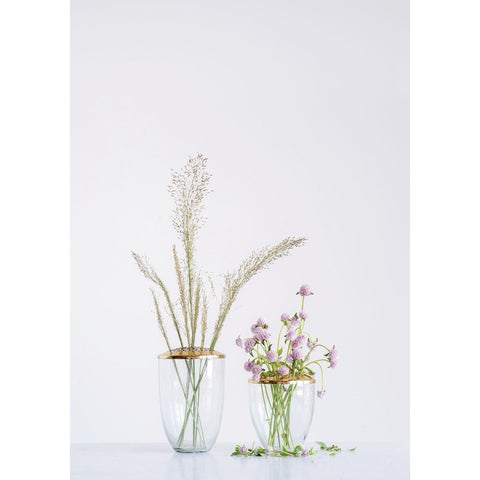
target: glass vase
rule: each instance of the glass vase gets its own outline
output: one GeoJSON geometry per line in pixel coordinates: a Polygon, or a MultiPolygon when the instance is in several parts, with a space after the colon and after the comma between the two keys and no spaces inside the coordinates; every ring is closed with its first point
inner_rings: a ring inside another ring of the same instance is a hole
{"type": "Polygon", "coordinates": [[[270,379],[257,382],[249,379],[249,401],[251,418],[260,441],[264,448],[280,449],[284,446],[290,448],[303,443],[308,434],[313,417],[315,401],[315,380],[310,378],[293,380],[280,380],[270,379]]]}
{"type": "Polygon", "coordinates": [[[211,449],[217,438],[221,422],[223,406],[225,354],[201,348],[184,348],[170,351],[158,356],[160,401],[161,415],[167,439],[176,452],[206,452],[211,449]]]}

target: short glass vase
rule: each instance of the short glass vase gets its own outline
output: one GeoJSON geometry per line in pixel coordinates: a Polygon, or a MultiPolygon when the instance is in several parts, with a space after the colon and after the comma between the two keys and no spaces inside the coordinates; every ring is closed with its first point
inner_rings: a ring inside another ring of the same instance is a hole
{"type": "Polygon", "coordinates": [[[315,378],[300,378],[298,379],[263,379],[259,382],[249,379],[249,401],[251,418],[260,441],[264,448],[282,449],[282,447],[292,448],[303,443],[308,434],[313,417],[315,402],[315,378]]]}
{"type": "Polygon", "coordinates": [[[222,417],[224,392],[225,355],[219,352],[197,347],[172,350],[158,356],[159,376],[160,407],[164,429],[168,440],[175,451],[184,453],[205,452],[209,451],[214,444],[218,435],[222,417]]]}

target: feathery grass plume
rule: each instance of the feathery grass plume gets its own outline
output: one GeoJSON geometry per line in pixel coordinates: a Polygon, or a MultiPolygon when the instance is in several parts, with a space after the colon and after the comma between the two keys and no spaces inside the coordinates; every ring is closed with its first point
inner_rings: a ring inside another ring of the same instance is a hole
{"type": "Polygon", "coordinates": [[[207,274],[208,284],[209,282],[210,290],[211,294],[215,301],[217,301],[219,304],[219,300],[216,294],[215,287],[212,278],[210,274],[207,274]]]}
{"type": "Polygon", "coordinates": [[[190,317],[193,324],[194,307],[193,303],[195,271],[194,255],[195,251],[195,243],[199,231],[207,219],[203,215],[205,198],[210,192],[208,186],[211,176],[206,170],[207,160],[201,153],[194,158],[190,157],[186,166],[179,170],[172,172],[172,182],[169,187],[169,191],[175,203],[175,207],[172,218],[173,225],[184,247],[188,284],[188,298],[190,317]]]}
{"type": "Polygon", "coordinates": [[[204,293],[203,298],[203,305],[202,310],[201,325],[202,329],[201,330],[201,348],[204,348],[205,343],[205,339],[207,327],[208,309],[208,303],[206,295],[204,293]]]}
{"type": "Polygon", "coordinates": [[[195,295],[194,308],[192,334],[192,343],[194,346],[195,342],[198,319],[200,311],[200,303],[202,288],[202,282],[200,276],[197,280],[196,285],[197,285],[195,295]]]}
{"type": "Polygon", "coordinates": [[[219,315],[216,323],[210,348],[213,350],[223,327],[226,318],[241,289],[250,279],[261,271],[267,268],[276,260],[288,255],[292,249],[301,246],[306,242],[306,238],[300,238],[288,237],[273,247],[266,246],[259,250],[255,251],[245,260],[235,272],[226,274],[219,311],[219,315]]]}
{"type": "Polygon", "coordinates": [[[177,319],[175,313],[168,291],[164,283],[159,277],[155,271],[150,265],[146,257],[142,257],[134,252],[131,253],[140,270],[146,278],[159,285],[166,299],[170,314],[179,338],[180,343],[182,347],[184,346],[180,330],[180,327],[177,319]]]}
{"type": "Polygon", "coordinates": [[[172,350],[168,338],[160,311],[160,310],[157,298],[153,289],[150,289],[153,298],[155,309],[158,324],[161,332],[166,342],[168,350],[171,352],[172,350]]]}
{"type": "Polygon", "coordinates": [[[176,246],[174,244],[173,250],[174,261],[177,278],[178,286],[180,297],[180,301],[184,318],[184,322],[185,330],[187,338],[187,343],[190,344],[190,338],[189,319],[187,301],[185,289],[185,284],[180,264],[176,250],[176,246]]]}
{"type": "MultiPolygon", "coordinates": [[[[207,328],[208,301],[205,292],[208,281],[212,289],[214,299],[216,297],[211,279],[207,274],[207,281],[197,269],[195,258],[195,245],[199,232],[207,219],[204,215],[205,199],[210,192],[209,185],[211,176],[206,170],[208,159],[199,153],[196,157],[190,157],[186,165],[178,171],[173,171],[169,191],[174,201],[174,210],[171,218],[173,226],[183,247],[183,254],[180,258],[174,245],[173,256],[179,292],[179,301],[173,302],[166,286],[149,263],[147,258],[132,252],[135,262],[145,277],[160,287],[164,297],[168,314],[171,318],[179,339],[181,347],[195,347],[198,325],[201,321],[200,343],[204,347],[207,328]],[[183,326],[177,318],[175,305],[180,305],[183,316],[183,326]]],[[[289,237],[277,245],[263,248],[255,252],[240,265],[239,269],[224,276],[225,281],[220,301],[219,313],[215,324],[210,348],[213,349],[218,339],[227,316],[242,287],[256,274],[270,265],[276,260],[288,254],[293,248],[303,245],[306,239],[289,237]]],[[[158,298],[154,296],[157,318],[161,319],[158,298]]],[[[162,332],[169,346],[166,328],[162,321],[162,332]]]]}

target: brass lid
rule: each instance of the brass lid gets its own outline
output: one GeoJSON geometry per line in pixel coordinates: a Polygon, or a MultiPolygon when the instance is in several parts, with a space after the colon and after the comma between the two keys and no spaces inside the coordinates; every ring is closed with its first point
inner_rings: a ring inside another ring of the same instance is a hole
{"type": "Polygon", "coordinates": [[[257,382],[250,378],[248,383],[257,384],[278,384],[282,385],[295,384],[315,384],[315,378],[308,377],[304,377],[292,378],[287,376],[285,377],[271,377],[263,378],[258,382],[257,382]]]}
{"type": "Polygon", "coordinates": [[[158,355],[158,359],[206,359],[225,358],[225,354],[217,351],[206,348],[196,347],[185,347],[181,348],[176,348],[158,355]]]}

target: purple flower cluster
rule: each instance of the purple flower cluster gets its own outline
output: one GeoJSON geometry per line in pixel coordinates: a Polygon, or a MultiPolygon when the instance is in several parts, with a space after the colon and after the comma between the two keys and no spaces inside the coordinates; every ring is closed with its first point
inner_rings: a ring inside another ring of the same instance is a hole
{"type": "Polygon", "coordinates": [[[286,336],[287,340],[292,341],[294,341],[297,335],[295,329],[291,328],[290,328],[287,333],[286,336]]]}
{"type": "Polygon", "coordinates": [[[306,284],[301,286],[298,293],[296,294],[299,294],[304,297],[312,295],[313,293],[308,285],[307,286],[306,284]]]}
{"type": "Polygon", "coordinates": [[[290,326],[295,328],[299,326],[300,324],[300,318],[295,315],[290,319],[290,326]]]}
{"type": "Polygon", "coordinates": [[[256,340],[253,338],[249,338],[244,341],[244,349],[246,353],[251,353],[256,343],[256,340]]]}
{"type": "Polygon", "coordinates": [[[253,375],[252,379],[256,382],[259,382],[260,380],[260,375],[262,371],[263,370],[261,366],[257,364],[254,364],[251,371],[253,375]]]}
{"type": "Polygon", "coordinates": [[[268,339],[270,336],[270,334],[266,328],[262,327],[256,327],[253,332],[254,334],[253,338],[258,342],[261,342],[268,339]]]}
{"type": "Polygon", "coordinates": [[[257,320],[256,325],[258,327],[265,327],[266,325],[266,324],[265,320],[261,317],[257,320]]]}
{"type": "Polygon", "coordinates": [[[292,352],[292,356],[293,360],[299,360],[303,358],[303,349],[301,348],[294,348],[292,352]]]}
{"type": "Polygon", "coordinates": [[[330,361],[330,368],[336,368],[338,361],[338,351],[334,346],[328,353],[328,355],[327,355],[330,361]]]}
{"type": "Polygon", "coordinates": [[[267,358],[268,362],[273,363],[277,362],[279,357],[277,352],[273,350],[271,350],[267,352],[267,358]]]}
{"type": "Polygon", "coordinates": [[[253,368],[254,364],[255,365],[254,363],[249,361],[244,364],[244,369],[247,371],[251,372],[253,368]]]}
{"type": "MultiPolygon", "coordinates": [[[[278,338],[272,342],[268,324],[263,318],[259,318],[250,328],[252,337],[243,339],[239,336],[235,341],[236,345],[250,355],[250,359],[244,365],[245,370],[251,373],[253,381],[260,382],[264,379],[273,377],[312,378],[314,374],[312,368],[315,366],[323,370],[321,362],[326,362],[330,368],[336,368],[338,359],[338,352],[335,347],[330,349],[318,343],[318,339],[313,340],[310,335],[304,332],[304,328],[308,315],[303,309],[305,297],[313,295],[313,293],[308,285],[302,285],[297,293],[302,296],[302,310],[292,315],[283,312],[280,319],[282,326],[278,338]],[[327,352],[323,358],[315,359],[311,356],[316,353],[318,348],[323,348],[327,352]]],[[[323,398],[325,394],[323,386],[323,373],[321,389],[317,393],[318,398],[323,398]]]]}
{"type": "Polygon", "coordinates": [[[306,343],[307,342],[307,338],[306,335],[302,334],[299,334],[292,343],[292,348],[295,349],[303,347],[306,343]]]}

